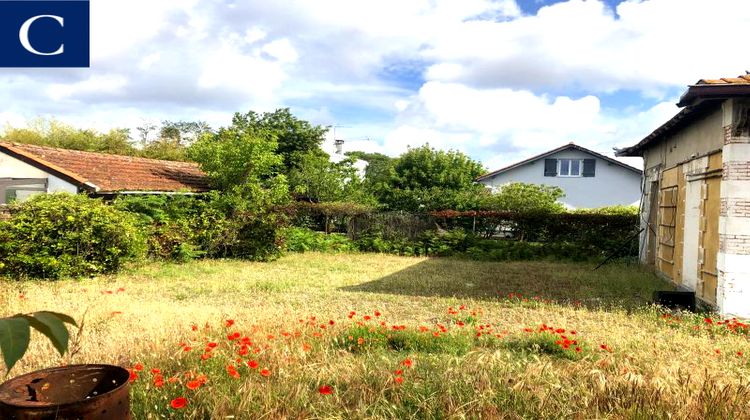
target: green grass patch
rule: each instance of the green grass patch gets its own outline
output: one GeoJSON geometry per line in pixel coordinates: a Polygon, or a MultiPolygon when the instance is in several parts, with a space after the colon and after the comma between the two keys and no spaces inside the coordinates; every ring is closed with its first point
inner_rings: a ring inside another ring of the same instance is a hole
{"type": "Polygon", "coordinates": [[[408,352],[435,353],[455,355],[462,355],[468,352],[475,344],[475,338],[464,332],[454,331],[450,332],[430,331],[401,330],[379,326],[357,325],[355,324],[337,336],[334,340],[337,345],[354,353],[358,353],[382,349],[400,352],[408,352]]]}

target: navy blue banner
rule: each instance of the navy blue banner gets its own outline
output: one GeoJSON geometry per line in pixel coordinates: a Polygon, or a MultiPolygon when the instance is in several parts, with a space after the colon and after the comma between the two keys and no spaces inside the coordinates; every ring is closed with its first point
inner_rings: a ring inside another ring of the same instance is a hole
{"type": "Polygon", "coordinates": [[[89,0],[55,0],[51,1],[19,0],[0,0],[0,67],[89,67],[90,23],[89,14],[89,0]]]}

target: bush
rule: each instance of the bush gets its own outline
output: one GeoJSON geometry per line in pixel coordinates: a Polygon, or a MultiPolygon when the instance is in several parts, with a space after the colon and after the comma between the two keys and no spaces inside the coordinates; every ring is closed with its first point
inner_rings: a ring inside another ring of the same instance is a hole
{"type": "Polygon", "coordinates": [[[346,235],[334,233],[328,234],[321,232],[317,232],[306,228],[292,227],[283,230],[282,234],[285,240],[285,246],[288,251],[295,252],[306,252],[310,251],[325,252],[343,252],[358,251],[357,245],[349,239],[346,235]]]}
{"type": "Polygon", "coordinates": [[[11,219],[0,222],[0,273],[13,277],[28,277],[53,279],[70,276],[77,277],[116,272],[128,261],[137,260],[143,256],[145,249],[145,242],[132,216],[105,204],[100,200],[80,195],[58,193],[37,196],[17,206],[11,219]]]}

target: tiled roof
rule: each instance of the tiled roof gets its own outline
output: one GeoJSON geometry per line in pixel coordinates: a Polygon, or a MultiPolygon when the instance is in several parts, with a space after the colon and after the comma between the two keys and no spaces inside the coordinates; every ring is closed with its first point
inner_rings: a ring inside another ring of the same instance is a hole
{"type": "Polygon", "coordinates": [[[569,149],[575,149],[583,152],[634,172],[640,174],[643,172],[639,169],[638,169],[619,161],[570,142],[570,143],[546,152],[534,156],[521,161],[483,175],[477,178],[476,181],[481,181],[511,170],[523,165],[539,160],[559,152],[569,149]]]}
{"type": "Polygon", "coordinates": [[[746,74],[733,78],[708,79],[702,79],[697,82],[696,85],[724,85],[728,84],[732,85],[741,84],[750,84],[750,74],[746,74]]]}
{"type": "Polygon", "coordinates": [[[0,152],[4,152],[34,166],[58,176],[83,188],[101,193],[127,191],[150,192],[175,192],[179,191],[204,192],[209,190],[207,179],[196,163],[159,160],[100,153],[79,151],[0,141],[0,152]]]}

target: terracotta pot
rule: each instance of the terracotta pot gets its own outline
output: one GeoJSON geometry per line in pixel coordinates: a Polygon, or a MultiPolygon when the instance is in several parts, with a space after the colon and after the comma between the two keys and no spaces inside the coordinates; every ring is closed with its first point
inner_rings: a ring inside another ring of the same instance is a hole
{"type": "Polygon", "coordinates": [[[13,378],[0,385],[0,419],[7,420],[113,420],[130,419],[129,389],[129,372],[121,367],[109,365],[86,364],[60,367],[41,370],[13,378]]]}

